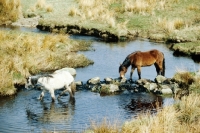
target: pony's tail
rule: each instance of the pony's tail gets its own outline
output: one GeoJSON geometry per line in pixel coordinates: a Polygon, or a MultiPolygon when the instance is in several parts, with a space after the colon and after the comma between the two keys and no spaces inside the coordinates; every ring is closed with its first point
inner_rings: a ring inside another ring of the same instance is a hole
{"type": "Polygon", "coordinates": [[[75,96],[76,88],[76,83],[74,81],[71,83],[71,87],[72,95],[75,96]]]}
{"type": "Polygon", "coordinates": [[[163,58],[163,67],[162,76],[165,76],[165,58],[163,58]]]}

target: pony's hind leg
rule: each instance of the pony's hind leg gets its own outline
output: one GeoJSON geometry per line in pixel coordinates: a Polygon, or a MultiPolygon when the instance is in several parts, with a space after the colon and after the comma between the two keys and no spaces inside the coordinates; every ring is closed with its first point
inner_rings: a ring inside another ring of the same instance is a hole
{"type": "Polygon", "coordinates": [[[138,65],[137,70],[139,78],[140,80],[141,78],[141,67],[139,66],[138,65]]]}
{"type": "Polygon", "coordinates": [[[160,69],[158,65],[158,64],[155,63],[154,65],[156,69],[157,75],[160,75],[161,73],[160,69]]]}
{"type": "Polygon", "coordinates": [[[162,73],[161,71],[162,76],[165,76],[165,58],[163,58],[162,65],[162,73]]]}
{"type": "Polygon", "coordinates": [[[71,89],[73,96],[75,96],[76,88],[76,84],[77,83],[73,82],[71,84],[71,89]]]}
{"type": "Polygon", "coordinates": [[[72,90],[72,86],[73,88],[75,83],[71,83],[70,85],[66,85],[65,88],[65,90],[61,92],[59,96],[57,97],[59,98],[65,93],[68,91],[70,95],[70,97],[74,98],[72,97],[74,97],[74,93],[76,93],[72,90]]]}
{"type": "Polygon", "coordinates": [[[58,97],[58,99],[65,93],[67,92],[67,89],[66,89],[60,93],[58,97]]]}
{"type": "Polygon", "coordinates": [[[69,85],[67,86],[65,86],[67,91],[69,92],[70,96],[70,97],[74,97],[74,92],[72,90],[72,86],[71,86],[73,82],[69,85]]]}

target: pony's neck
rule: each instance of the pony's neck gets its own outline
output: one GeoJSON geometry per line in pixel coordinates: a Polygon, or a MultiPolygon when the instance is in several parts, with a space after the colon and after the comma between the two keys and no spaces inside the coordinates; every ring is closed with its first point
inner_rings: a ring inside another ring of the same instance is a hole
{"type": "Polygon", "coordinates": [[[127,57],[124,61],[122,65],[127,68],[131,65],[131,62],[129,58],[127,57]]]}

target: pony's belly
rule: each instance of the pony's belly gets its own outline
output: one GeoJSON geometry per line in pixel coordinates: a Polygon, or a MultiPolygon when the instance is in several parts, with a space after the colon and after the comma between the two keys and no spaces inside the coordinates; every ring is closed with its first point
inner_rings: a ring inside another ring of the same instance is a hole
{"type": "Polygon", "coordinates": [[[142,67],[148,67],[154,64],[148,64],[146,65],[142,65],[142,67]]]}
{"type": "Polygon", "coordinates": [[[69,85],[69,84],[61,82],[57,83],[52,82],[52,83],[47,84],[46,83],[45,88],[50,89],[51,88],[55,90],[60,89],[64,87],[69,85]]]}

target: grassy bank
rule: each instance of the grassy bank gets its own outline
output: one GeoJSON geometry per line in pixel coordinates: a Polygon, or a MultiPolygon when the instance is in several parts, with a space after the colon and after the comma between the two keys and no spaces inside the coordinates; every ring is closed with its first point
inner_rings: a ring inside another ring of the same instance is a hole
{"type": "Polygon", "coordinates": [[[194,42],[189,42],[185,43],[187,42],[183,43],[177,43],[172,45],[171,48],[174,52],[174,55],[181,56],[188,56],[192,57],[193,60],[197,62],[200,62],[200,41],[196,41],[194,42]]]}
{"type": "MultiPolygon", "coordinates": [[[[0,20],[1,22],[15,21],[21,15],[28,18],[38,16],[40,16],[39,25],[46,27],[51,31],[58,32],[66,32],[74,34],[101,35],[98,37],[107,38],[114,36],[114,40],[120,40],[133,39],[137,36],[150,39],[154,41],[159,41],[171,43],[175,43],[177,45],[171,48],[175,51],[178,51],[190,56],[187,51],[194,51],[191,45],[200,46],[200,18],[198,14],[200,13],[200,0],[170,0],[166,1],[160,0],[111,0],[106,1],[96,0],[61,0],[57,1],[51,0],[14,0],[16,1],[3,0],[0,4],[2,11],[0,15],[0,20]]],[[[199,55],[199,46],[197,52],[191,53],[194,55],[199,55]]]]}
{"type": "Polygon", "coordinates": [[[107,1],[95,0],[90,1],[88,0],[59,0],[61,1],[43,0],[39,2],[32,0],[28,1],[22,0],[23,10],[23,14],[26,16],[39,15],[43,17],[40,20],[39,25],[48,26],[53,29],[59,26],[64,27],[68,25],[77,26],[80,28],[83,27],[88,30],[92,29],[96,29],[102,32],[107,31],[110,33],[114,34],[120,38],[127,38],[137,36],[148,38],[155,41],[173,42],[177,43],[180,42],[184,42],[188,45],[191,45],[186,42],[199,42],[200,36],[198,33],[200,32],[200,19],[198,14],[200,13],[200,0],[170,0],[166,1],[160,0],[110,0],[107,1]]]}
{"type": "Polygon", "coordinates": [[[182,84],[182,89],[187,89],[191,92],[189,96],[184,96],[180,99],[182,100],[177,99],[176,103],[157,110],[158,111],[156,115],[152,115],[151,113],[143,113],[141,112],[137,117],[132,119],[132,120],[126,122],[122,125],[117,124],[117,122],[115,123],[110,123],[109,120],[103,120],[101,124],[93,122],[90,127],[86,132],[103,133],[173,133],[186,133],[184,132],[191,133],[196,133],[200,132],[200,126],[199,128],[200,120],[200,94],[199,87],[200,77],[199,73],[195,74],[187,71],[181,71],[176,74],[175,74],[174,78],[176,79],[179,84],[182,84]]]}
{"type": "Polygon", "coordinates": [[[135,1],[128,0],[124,1],[120,0],[113,0],[105,1],[97,0],[93,1],[83,0],[62,0],[58,1],[48,0],[32,0],[28,1],[24,0],[14,0],[16,1],[3,0],[0,4],[2,8],[0,16],[0,24],[5,23],[9,23],[18,19],[23,14],[24,17],[31,17],[40,16],[39,26],[49,27],[50,31],[59,32],[66,32],[74,34],[101,35],[98,37],[106,38],[114,36],[114,40],[121,40],[132,39],[136,36],[147,38],[156,41],[162,41],[176,44],[172,49],[189,56],[194,55],[199,55],[199,47],[200,41],[200,19],[198,14],[200,13],[200,1],[196,0],[171,0],[167,1],[157,0],[140,0],[142,1],[134,0],[135,1]],[[195,52],[193,46],[195,46],[195,52]]]}
{"type": "Polygon", "coordinates": [[[32,74],[36,74],[42,72],[46,72],[51,71],[65,67],[83,67],[88,65],[92,63],[92,61],[88,59],[82,54],[78,54],[75,52],[82,50],[88,50],[91,44],[78,41],[74,41],[70,39],[67,35],[52,35],[54,34],[48,35],[22,32],[4,31],[0,31],[0,54],[1,54],[0,58],[1,62],[0,67],[0,76],[1,74],[0,81],[1,81],[0,86],[0,95],[10,95],[15,93],[17,89],[13,86],[16,85],[25,84],[25,78],[32,74]]]}

